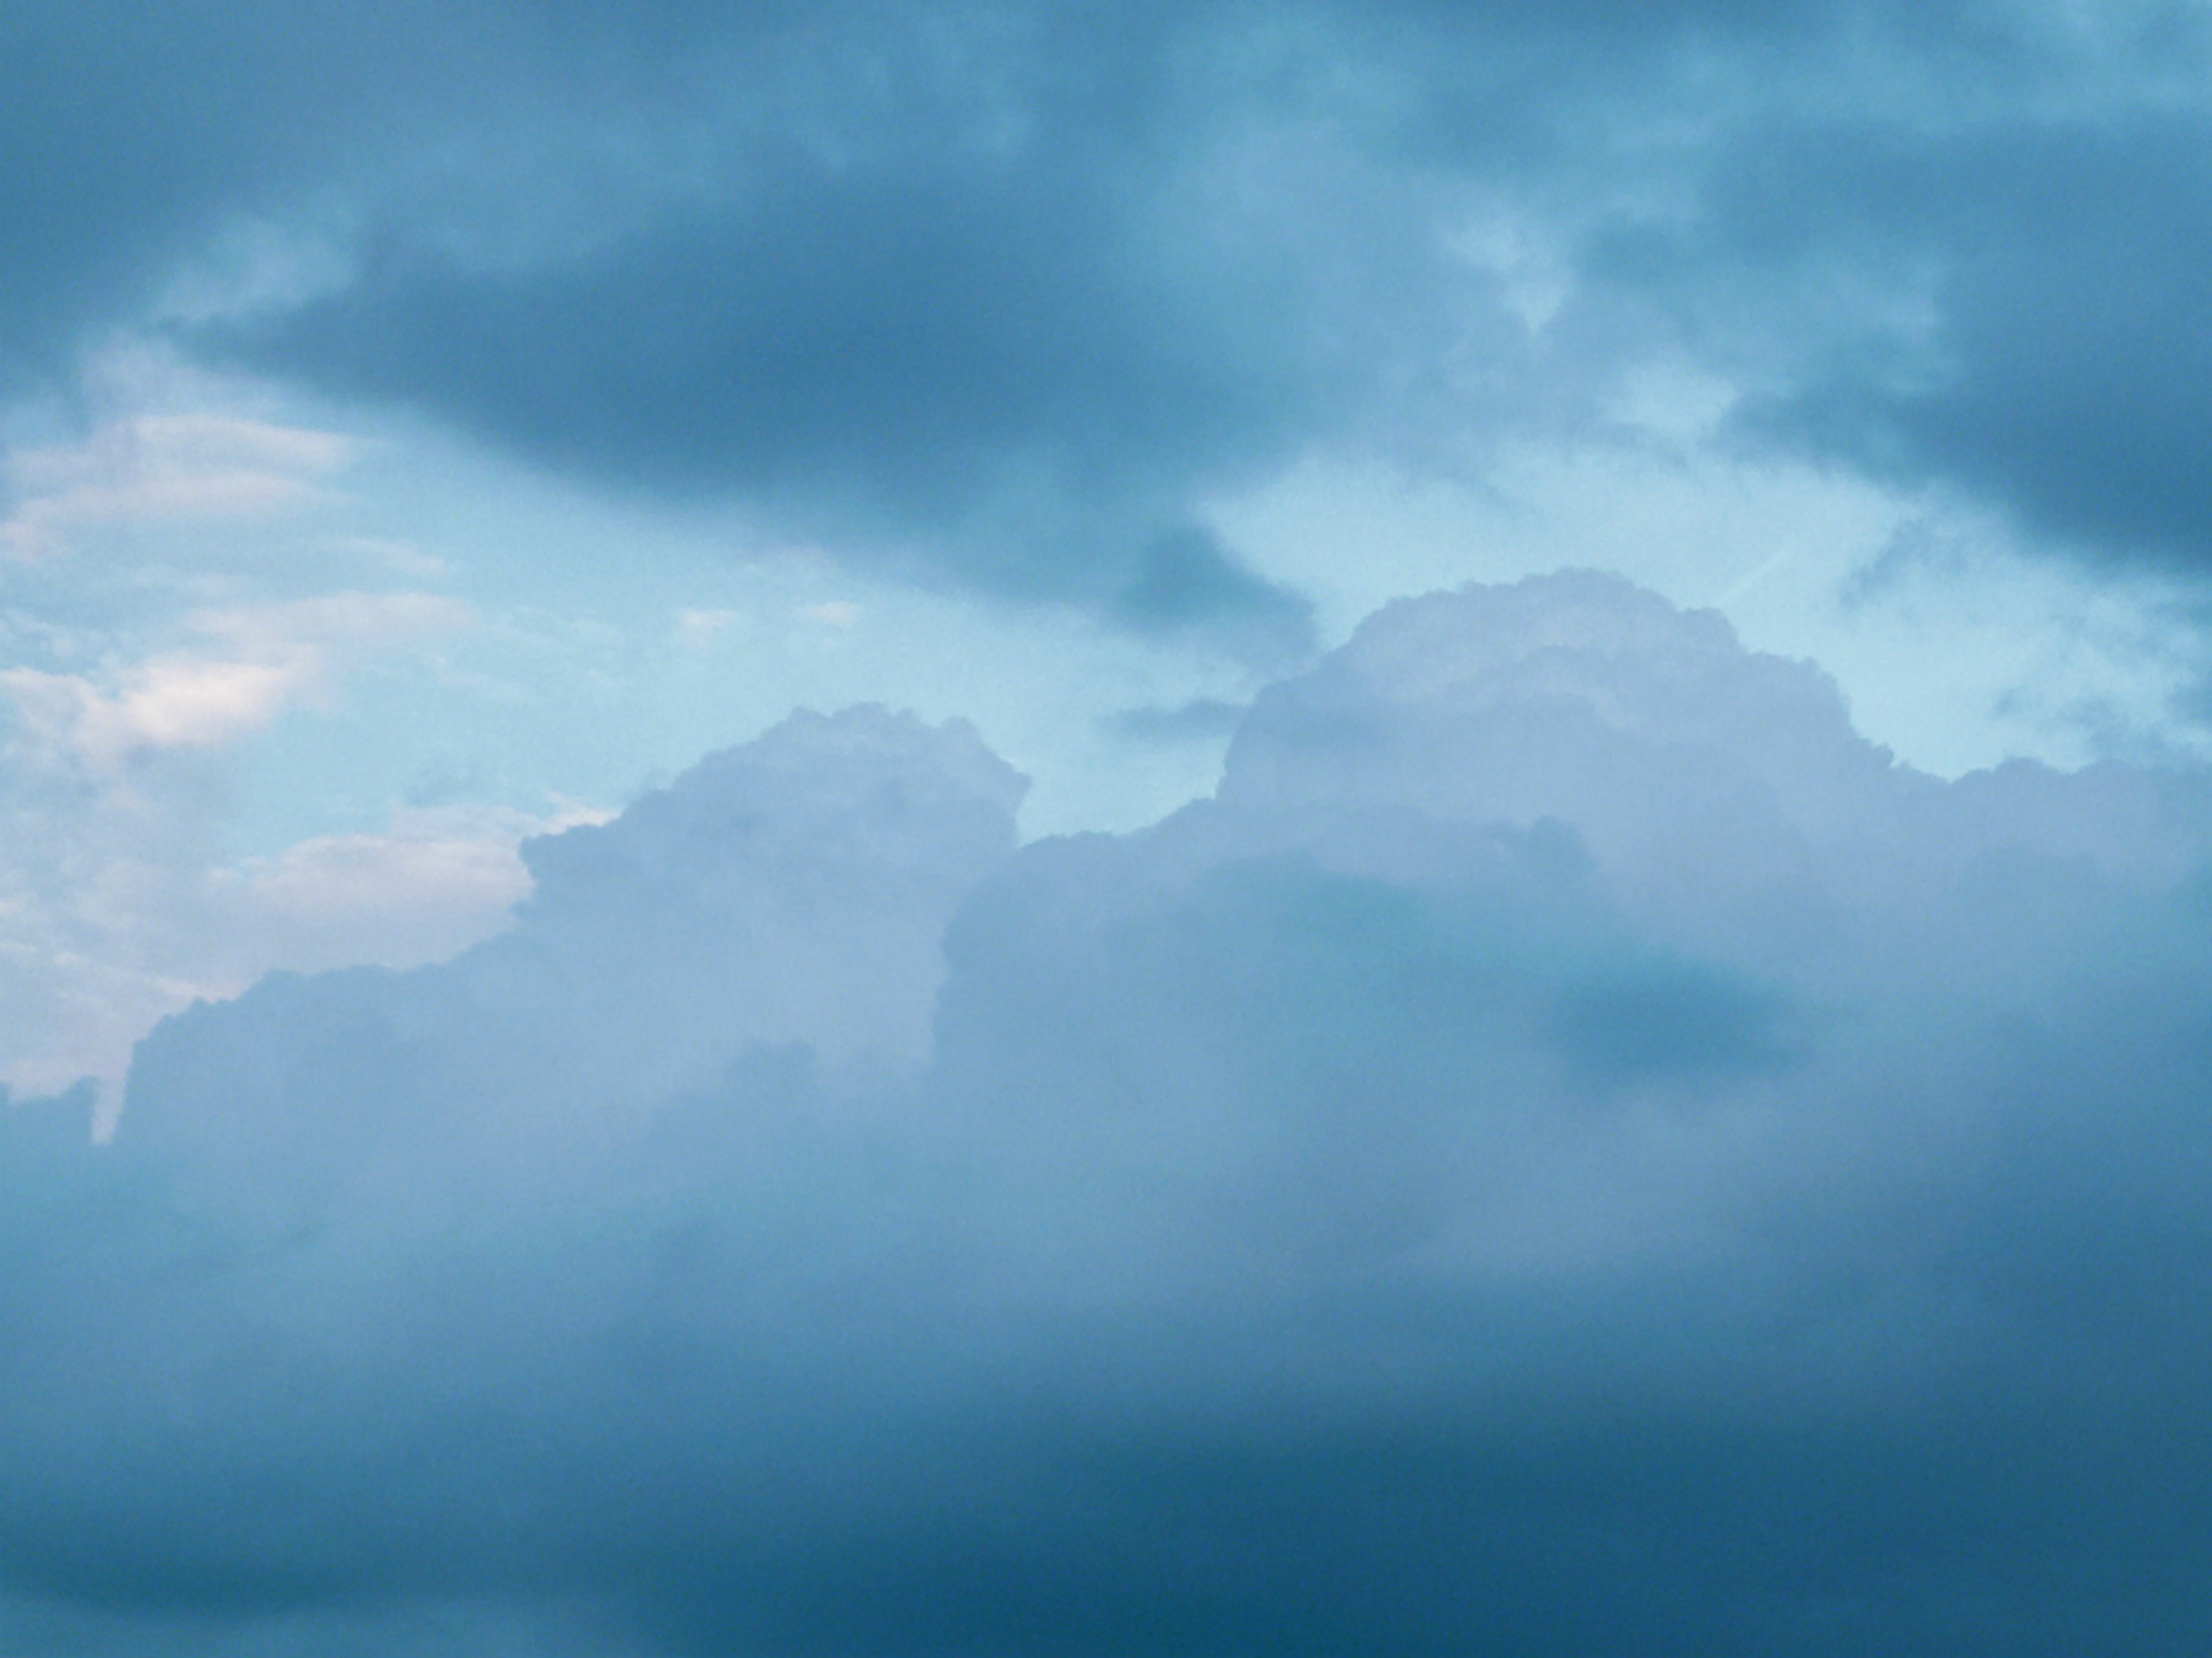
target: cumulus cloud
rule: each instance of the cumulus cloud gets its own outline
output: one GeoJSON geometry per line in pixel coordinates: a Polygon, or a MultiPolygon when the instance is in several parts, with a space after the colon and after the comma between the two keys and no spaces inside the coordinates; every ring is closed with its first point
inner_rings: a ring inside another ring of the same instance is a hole
{"type": "Polygon", "coordinates": [[[241,856],[276,839],[239,809],[257,754],[288,722],[337,711],[368,672],[432,661],[474,626],[475,612],[458,598],[411,586],[444,574],[440,562],[394,541],[330,534],[362,444],[323,427],[288,420],[255,388],[213,383],[165,351],[121,348],[101,353],[83,391],[92,419],[80,438],[24,445],[5,454],[0,539],[0,1079],[35,1094],[94,1077],[112,1116],[131,1045],[156,1019],[200,996],[233,994],[273,966],[324,967],[360,959],[407,964],[443,956],[497,927],[528,880],[514,847],[552,819],[519,812],[360,813],[345,828],[270,857],[241,856]]]}
{"type": "Polygon", "coordinates": [[[527,843],[534,887],[509,932],[435,967],[280,976],[168,1020],[139,1050],[117,1140],[86,1145],[79,1099],[3,1115],[1,1573],[16,1624],[100,1649],[411,1650],[475,1638],[512,1651],[1517,1651],[2190,1650],[2202,1643],[2203,1280],[2209,784],[2203,774],[2014,766],[1944,784],[1863,743],[1816,668],[1744,652],[1721,622],[1591,574],[1393,604],[1312,671],[1263,692],[1238,730],[1218,793],[1142,832],[1014,844],[1020,780],[968,730],[866,709],[794,720],[603,823],[527,843]]]}

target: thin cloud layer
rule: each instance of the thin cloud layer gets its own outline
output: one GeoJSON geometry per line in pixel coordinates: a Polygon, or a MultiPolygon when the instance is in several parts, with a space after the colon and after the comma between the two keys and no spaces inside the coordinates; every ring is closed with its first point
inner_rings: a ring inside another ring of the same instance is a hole
{"type": "Polygon", "coordinates": [[[1863,743],[1816,669],[1744,653],[1721,623],[1593,574],[1401,602],[1246,715],[1218,793],[1142,833],[1013,844],[1019,780],[968,731],[865,709],[794,720],[601,825],[530,843],[537,887],[511,932],[435,968],[278,978],[171,1019],[141,1047],[117,1142],[83,1145],[80,1100],[4,1116],[0,1559],[15,1626],[104,1650],[494,1650],[683,1655],[736,1650],[1741,1653],[2191,1651],[2203,1644],[2204,1272],[2208,780],[2107,766],[2067,776],[2023,764],[1945,785],[1863,743]]]}

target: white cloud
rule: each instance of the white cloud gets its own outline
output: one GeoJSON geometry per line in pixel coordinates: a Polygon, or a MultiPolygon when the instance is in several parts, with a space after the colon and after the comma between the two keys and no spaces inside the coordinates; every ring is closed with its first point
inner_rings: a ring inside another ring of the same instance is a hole
{"type": "Polygon", "coordinates": [[[374,594],[351,592],[192,615],[185,625],[226,651],[222,656],[199,652],[163,654],[101,677],[53,673],[26,667],[0,670],[0,687],[14,702],[25,734],[35,745],[65,752],[93,772],[114,774],[147,750],[218,748],[269,724],[287,707],[325,688],[335,654],[386,646],[407,636],[444,632],[468,624],[471,613],[458,602],[422,593],[374,594]]]}
{"type": "Polygon", "coordinates": [[[79,531],[122,525],[156,525],[166,521],[263,517],[323,500],[319,481],[343,467],[353,452],[353,442],[342,434],[211,413],[141,415],[113,422],[79,444],[16,450],[4,462],[15,507],[0,526],[0,550],[24,559],[64,552],[79,531]]]}
{"type": "Polygon", "coordinates": [[[65,749],[94,769],[112,772],[135,754],[149,749],[212,747],[267,724],[316,674],[320,664],[304,652],[283,661],[157,660],[137,665],[112,690],[104,691],[83,676],[51,674],[24,668],[0,671],[0,686],[11,696],[28,729],[48,744],[65,749]]]}
{"type": "Polygon", "coordinates": [[[272,966],[305,972],[361,963],[403,968],[447,957],[503,926],[512,907],[528,896],[532,883],[518,849],[524,839],[605,820],[612,814],[571,805],[541,817],[496,808],[399,809],[385,832],[317,836],[292,845],[278,854],[220,867],[210,874],[210,903],[228,920],[222,933],[234,944],[219,952],[228,978],[241,987],[272,966]]]}
{"type": "Polygon", "coordinates": [[[574,806],[540,817],[500,810],[398,811],[384,832],[313,837],[267,858],[225,859],[193,810],[190,778],[146,780],[69,811],[36,812],[20,790],[11,804],[15,844],[0,866],[0,992],[16,1015],[0,1036],[0,1076],[20,1094],[54,1093],[88,1076],[101,1085],[100,1130],[112,1128],[131,1048],[160,1018],[196,1000],[233,997],[270,970],[314,971],[366,962],[400,969],[443,958],[503,928],[532,884],[517,847],[528,837],[602,817],[574,806]]]}

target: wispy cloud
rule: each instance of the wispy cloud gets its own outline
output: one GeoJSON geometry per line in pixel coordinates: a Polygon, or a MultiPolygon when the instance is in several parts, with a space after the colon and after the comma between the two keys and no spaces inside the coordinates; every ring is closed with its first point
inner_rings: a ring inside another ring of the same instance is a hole
{"type": "Polygon", "coordinates": [[[66,550],[78,531],[119,525],[153,527],[169,522],[264,517],[325,500],[320,481],[342,469],[351,453],[351,442],[340,434],[209,414],[143,415],[106,427],[81,445],[13,451],[4,462],[14,507],[0,527],[0,550],[24,558],[51,556],[66,550]]]}
{"type": "Polygon", "coordinates": [[[113,774],[149,750],[217,748],[268,725],[288,707],[325,689],[335,657],[406,636],[446,632],[468,624],[471,612],[457,601],[420,593],[370,594],[356,592],[195,614],[186,623],[214,648],[159,656],[97,677],[21,667],[0,670],[0,689],[14,701],[29,743],[68,754],[94,772],[113,774]]]}

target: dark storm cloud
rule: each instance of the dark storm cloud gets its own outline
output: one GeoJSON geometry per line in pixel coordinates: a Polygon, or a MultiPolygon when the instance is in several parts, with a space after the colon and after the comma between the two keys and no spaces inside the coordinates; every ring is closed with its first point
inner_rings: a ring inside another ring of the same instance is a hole
{"type": "Polygon", "coordinates": [[[0,1114],[0,1633],[98,1653],[1517,1652],[2194,1652],[2212,1630],[2200,1572],[2212,1451],[2198,1398],[2208,1342],[2212,788],[2202,775],[2014,767],[1944,785],[1861,743],[1816,671],[1741,652],[1722,623],[1593,575],[1394,604],[1311,673],[1263,693],[1237,735],[1221,793],[1140,834],[1012,844],[1018,781],[968,732],[868,711],[799,718],[600,826],[532,843],[538,890],[512,932],[438,968],[277,978],[169,1021],[141,1048],[117,1142],[85,1145],[82,1099],[0,1114]]]}
{"type": "Polygon", "coordinates": [[[457,82],[501,70],[494,102],[529,64],[519,53],[489,53],[482,9],[452,9],[447,29],[432,29],[424,7],[367,9],[313,1],[178,8],[27,0],[0,16],[0,58],[8,82],[0,118],[0,387],[9,391],[65,373],[73,353],[107,327],[140,319],[180,265],[245,215],[292,215],[317,191],[357,185],[365,141],[404,149],[435,116],[457,82]]]}
{"type": "Polygon", "coordinates": [[[1753,295],[1830,291],[1838,304],[1804,352],[1766,366],[1771,383],[1739,410],[1745,428],[1910,484],[1943,481],[2009,507],[2040,537],[2077,550],[2199,569],[2212,562],[2212,488],[2193,435],[2204,426],[2212,307],[2197,274],[2212,246],[2212,124],[2194,112],[2101,122],[2006,123],[1939,136],[1849,127],[1765,133],[1717,169],[1699,221],[1686,236],[1626,234],[1601,247],[1628,286],[1649,281],[1716,335],[1719,350],[1745,346],[1709,310],[1725,295],[1780,331],[1791,307],[1753,295]]]}
{"type": "Polygon", "coordinates": [[[346,392],[413,403],[600,481],[747,499],[787,525],[1001,594],[1076,601],[1142,628],[1216,623],[1299,641],[1304,608],[1237,568],[1190,516],[1195,493],[1279,459],[1366,399],[1399,360],[1436,345],[1443,261],[1418,228],[1267,147],[1282,136],[1253,127],[1243,46],[1138,10],[1095,19],[1046,7],[1000,13],[857,7],[659,65],[657,91],[676,111],[624,110],[611,125],[665,162],[574,198],[556,186],[514,233],[525,250],[485,249],[468,216],[513,185],[500,173],[392,200],[375,213],[350,281],[309,302],[204,336],[240,359],[346,392]],[[1316,240],[1349,230],[1370,219],[1358,257],[1316,258],[1316,240]]]}
{"type": "Polygon", "coordinates": [[[272,160],[256,141],[256,116],[271,130],[284,124],[283,96],[262,76],[243,73],[229,99],[215,75],[192,73],[193,60],[220,54],[226,37],[175,12],[118,17],[120,9],[32,3],[0,17],[0,58],[8,64],[9,95],[0,107],[0,384],[15,391],[27,373],[60,369],[88,327],[142,303],[191,237],[207,234],[210,216],[230,199],[252,200],[260,172],[272,160]]]}
{"type": "Polygon", "coordinates": [[[1139,626],[1225,623],[1278,649],[1300,637],[1302,607],[1200,544],[1198,504],[1321,443],[1375,447],[1419,465],[1465,465],[1469,435],[1589,430],[1620,373],[1685,345],[1747,394],[1739,426],[1903,482],[1942,481],[2014,508],[2031,531],[2081,551],[2203,564],[2203,481],[2186,436],[2201,418],[2204,30],[2173,8],[1717,6],[919,7],[854,2],[833,8],[230,8],[217,15],[16,7],[6,24],[14,92],[0,120],[0,367],[50,379],[103,326],[143,319],[167,280],[248,220],[313,252],[313,274],[185,329],[198,349],[341,393],[410,404],[603,485],[741,501],[775,523],[923,578],[1085,605],[1139,626]],[[1471,216],[1496,212],[1566,252],[1565,305],[1533,331],[1457,246],[1471,216]]]}

